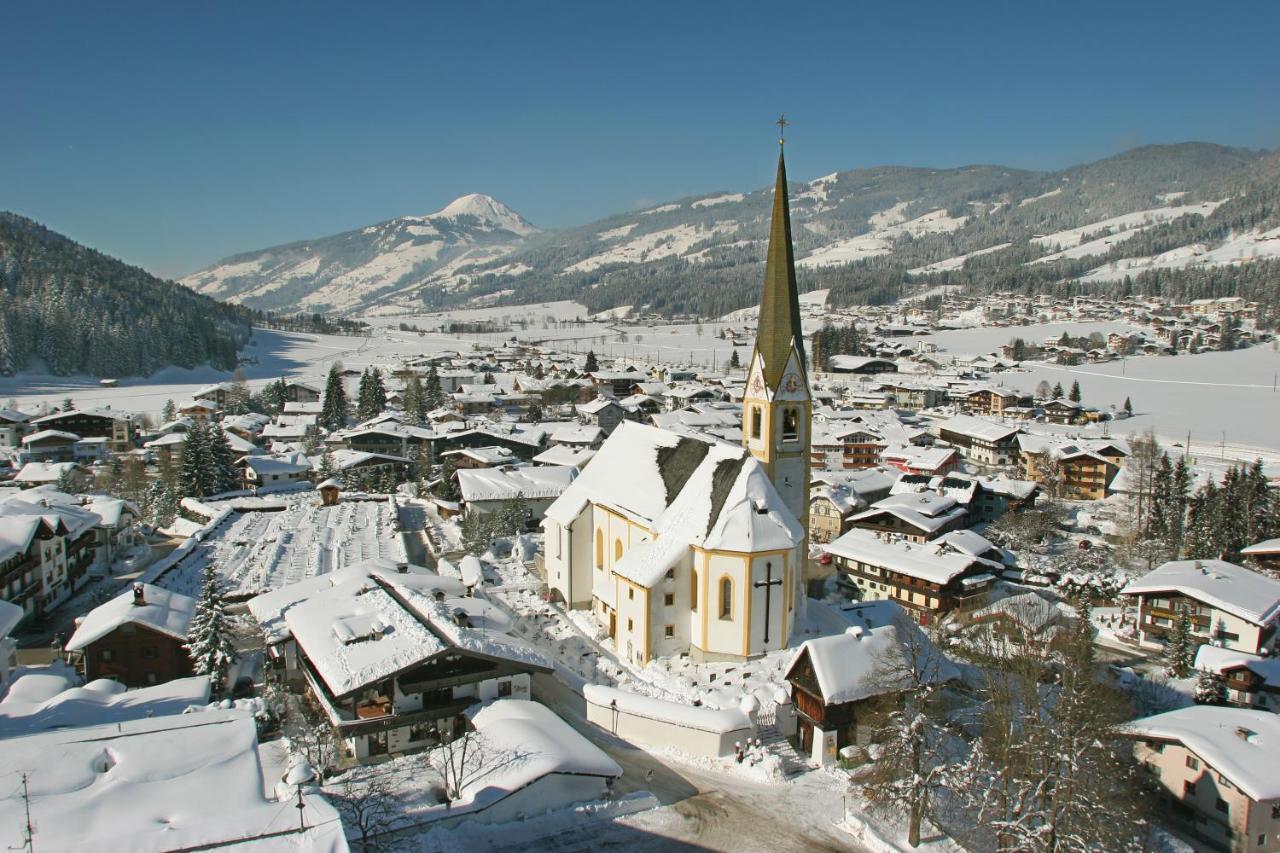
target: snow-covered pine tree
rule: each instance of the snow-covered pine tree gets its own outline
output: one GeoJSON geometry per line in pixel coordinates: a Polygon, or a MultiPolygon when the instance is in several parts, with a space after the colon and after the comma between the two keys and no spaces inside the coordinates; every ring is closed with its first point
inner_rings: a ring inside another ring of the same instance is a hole
{"type": "Polygon", "coordinates": [[[161,416],[162,423],[168,423],[172,421],[176,418],[176,408],[173,400],[170,399],[165,401],[162,407],[161,416]]]}
{"type": "Polygon", "coordinates": [[[425,422],[426,407],[425,394],[420,378],[414,372],[406,381],[402,402],[404,410],[410,424],[421,425],[425,422]]]}
{"type": "Polygon", "coordinates": [[[241,486],[239,470],[236,466],[236,458],[225,432],[220,425],[214,425],[211,429],[208,439],[212,465],[214,466],[217,477],[217,484],[215,492],[233,491],[241,486]]]}
{"type": "Polygon", "coordinates": [[[341,363],[335,362],[330,368],[326,381],[320,418],[320,422],[326,429],[333,430],[342,428],[346,422],[348,405],[341,375],[341,363]]]}
{"type": "Polygon", "coordinates": [[[432,411],[445,405],[446,400],[436,365],[432,364],[429,369],[424,391],[424,403],[427,410],[432,411]]]}
{"type": "Polygon", "coordinates": [[[1225,685],[1219,676],[1209,670],[1202,670],[1198,674],[1195,688],[1194,701],[1199,704],[1221,705],[1226,702],[1226,692],[1225,685]]]}
{"type": "Polygon", "coordinates": [[[586,359],[584,366],[584,371],[588,373],[597,372],[599,371],[599,364],[594,350],[589,350],[586,359]]]}
{"type": "Polygon", "coordinates": [[[178,474],[178,489],[183,496],[202,497],[209,493],[204,490],[208,481],[205,469],[208,452],[207,445],[208,429],[204,421],[196,420],[188,431],[186,439],[182,446],[181,459],[178,474]]]}
{"type": "Polygon", "coordinates": [[[738,369],[741,365],[739,355],[736,347],[731,354],[728,365],[732,369],[738,369]]]}
{"type": "Polygon", "coordinates": [[[1168,662],[1165,672],[1171,678],[1185,678],[1191,674],[1194,665],[1195,645],[1192,637],[1190,615],[1184,606],[1179,611],[1166,645],[1166,654],[1168,662]]]}
{"type": "Polygon", "coordinates": [[[200,596],[197,602],[188,633],[188,642],[185,646],[193,662],[195,674],[210,676],[214,692],[219,694],[224,687],[228,669],[238,659],[230,635],[230,626],[219,582],[213,564],[205,565],[200,596]]]}

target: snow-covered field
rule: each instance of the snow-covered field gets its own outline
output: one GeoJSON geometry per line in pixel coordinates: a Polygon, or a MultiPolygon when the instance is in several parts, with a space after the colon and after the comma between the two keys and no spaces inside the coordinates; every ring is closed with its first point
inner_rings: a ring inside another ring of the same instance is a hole
{"type": "Polygon", "coordinates": [[[395,528],[395,512],[386,501],[346,501],[334,507],[320,507],[317,494],[310,492],[281,498],[287,503],[284,511],[234,513],[190,553],[176,568],[161,579],[161,586],[191,595],[198,594],[203,570],[212,561],[228,595],[238,597],[278,588],[367,559],[382,558],[397,561],[406,559],[402,540],[395,528]]]}

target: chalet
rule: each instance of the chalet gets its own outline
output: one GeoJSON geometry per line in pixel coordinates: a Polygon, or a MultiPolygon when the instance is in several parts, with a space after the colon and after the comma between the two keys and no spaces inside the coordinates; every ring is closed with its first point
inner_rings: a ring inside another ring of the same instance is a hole
{"type": "Polygon", "coordinates": [[[37,419],[31,423],[35,430],[55,430],[74,434],[80,438],[103,437],[109,438],[113,452],[126,452],[133,447],[134,432],[132,420],[128,415],[104,408],[89,410],[73,410],[57,412],[37,419]]]}
{"type": "Polygon", "coordinates": [[[321,401],[322,395],[321,389],[313,385],[295,380],[286,383],[284,400],[288,403],[312,403],[321,401]]]}
{"type": "Polygon", "coordinates": [[[463,711],[480,701],[503,698],[529,699],[532,674],[552,672],[552,663],[527,643],[506,633],[511,627],[510,617],[483,599],[468,597],[463,582],[418,569],[370,560],[251,598],[247,606],[267,637],[269,661],[291,683],[302,682],[350,755],[358,761],[429,748],[460,734],[469,726],[463,711]]]}
{"type": "Polygon", "coordinates": [[[529,523],[540,522],[548,508],[578,476],[578,468],[571,466],[508,466],[498,468],[474,469],[458,469],[457,478],[465,513],[485,515],[500,512],[510,501],[523,500],[529,523]]]}
{"type": "Polygon", "coordinates": [[[912,384],[900,382],[882,384],[879,389],[886,393],[895,406],[916,410],[926,408],[931,408],[942,404],[945,400],[945,392],[941,389],[931,385],[923,384],[912,384]]]}
{"type": "Polygon", "coordinates": [[[1051,496],[1077,500],[1101,500],[1110,494],[1111,485],[1120,469],[1116,460],[1123,458],[1114,446],[1102,447],[1102,451],[1113,455],[1105,456],[1091,448],[1091,443],[1080,444],[1024,434],[1018,437],[1025,477],[1040,484],[1051,496]]]}
{"type": "Polygon", "coordinates": [[[991,632],[992,636],[1017,647],[1039,651],[1053,650],[1062,646],[1070,636],[1069,630],[1071,622],[1065,611],[1054,602],[1030,591],[998,600],[969,614],[969,632],[976,630],[991,632]]]}
{"type": "Polygon", "coordinates": [[[69,483],[68,490],[77,493],[88,488],[92,481],[90,470],[74,462],[27,462],[12,479],[21,488],[26,489],[46,485],[60,485],[64,480],[69,483]]]}
{"type": "Polygon", "coordinates": [[[1247,709],[1197,705],[1138,719],[1122,726],[1121,734],[1133,740],[1134,755],[1158,790],[1161,813],[1156,819],[1192,838],[1199,849],[1265,853],[1276,850],[1280,802],[1280,714],[1247,709]]]}
{"type": "Polygon", "coordinates": [[[1084,421],[1084,408],[1081,404],[1062,399],[1054,399],[1043,406],[1045,420],[1050,423],[1061,424],[1075,424],[1084,421]]]}
{"type": "Polygon", "coordinates": [[[312,472],[312,464],[301,451],[277,456],[245,456],[240,461],[245,488],[256,489],[267,487],[284,486],[308,481],[312,472]]]}
{"type": "Polygon", "coordinates": [[[997,552],[989,541],[969,531],[956,531],[931,542],[917,543],[867,530],[853,529],[822,549],[832,555],[837,568],[858,588],[862,601],[890,599],[902,605],[923,625],[953,610],[977,600],[989,590],[1004,566],[991,557],[997,552]]]}
{"type": "Polygon", "coordinates": [[[1255,562],[1265,568],[1275,569],[1280,568],[1280,537],[1253,544],[1241,550],[1241,555],[1255,562]]]}
{"type": "Polygon", "coordinates": [[[599,371],[588,374],[591,380],[599,394],[620,398],[629,395],[633,384],[638,380],[643,378],[642,374],[634,370],[626,371],[599,371]]]}
{"type": "Polygon", "coordinates": [[[82,673],[87,681],[108,677],[131,687],[143,687],[193,675],[192,661],[185,647],[196,601],[187,596],[144,583],[137,583],[129,590],[89,612],[80,622],[65,648],[79,660],[82,673]]]}
{"type": "Polygon", "coordinates": [[[25,436],[21,440],[22,456],[29,460],[51,462],[66,462],[73,461],[75,444],[81,440],[76,434],[59,430],[45,429],[25,436]]]}
{"type": "Polygon", "coordinates": [[[0,409],[0,447],[19,447],[22,436],[27,432],[27,425],[30,420],[30,416],[13,409],[0,409]]]}
{"type": "Polygon", "coordinates": [[[441,454],[442,459],[452,459],[455,469],[467,469],[490,468],[517,464],[521,461],[508,447],[496,446],[465,448],[447,451],[441,454]]]}
{"type": "Polygon", "coordinates": [[[592,425],[602,430],[605,436],[611,434],[625,417],[625,411],[615,400],[605,397],[598,397],[590,402],[579,404],[576,409],[582,423],[592,425]]]}
{"type": "Polygon", "coordinates": [[[900,606],[890,601],[871,601],[844,608],[844,615],[852,623],[843,633],[804,641],[786,673],[798,724],[795,742],[804,754],[820,765],[834,765],[841,750],[849,746],[868,746],[872,735],[898,703],[898,696],[923,684],[938,684],[961,677],[959,671],[931,642],[900,606]]]}
{"type": "Polygon", "coordinates": [[[345,478],[358,474],[365,475],[381,475],[385,473],[398,478],[404,479],[408,477],[412,461],[403,457],[344,449],[340,449],[330,452],[335,472],[345,478]]]}
{"type": "Polygon", "coordinates": [[[235,384],[230,382],[222,382],[202,388],[193,393],[192,398],[196,401],[206,401],[212,404],[217,409],[224,409],[235,394],[235,384]]]}
{"type": "Polygon", "coordinates": [[[21,606],[27,615],[39,615],[53,608],[73,592],[78,579],[84,576],[95,559],[94,544],[98,516],[77,506],[65,506],[38,500],[28,500],[25,493],[5,500],[0,506],[0,598],[21,606]]]}
{"type": "Polygon", "coordinates": [[[817,543],[830,542],[851,529],[850,519],[872,503],[888,496],[896,475],[882,468],[848,472],[814,472],[810,493],[810,540],[817,543]]]}
{"type": "Polygon", "coordinates": [[[851,517],[850,525],[855,528],[899,536],[915,542],[924,542],[967,525],[967,512],[956,498],[927,491],[891,495],[875,503],[869,508],[851,517]]]}
{"type": "Polygon", "coordinates": [[[1221,681],[1225,691],[1224,697],[1227,702],[1238,707],[1254,708],[1280,714],[1280,658],[1263,656],[1224,648],[1209,643],[1199,646],[1194,665],[1197,671],[1214,673],[1221,681]]]}
{"type": "Polygon", "coordinates": [[[552,446],[566,446],[578,449],[587,449],[598,450],[606,436],[602,428],[593,425],[571,424],[566,424],[554,428],[547,439],[552,446]]]}
{"type": "Polygon", "coordinates": [[[897,447],[882,451],[880,459],[884,466],[896,469],[907,474],[931,476],[945,474],[957,470],[960,466],[959,456],[955,448],[943,446],[927,448],[911,446],[909,447],[897,447]]]}
{"type": "Polygon", "coordinates": [[[1181,560],[1168,562],[1125,587],[1120,593],[1137,600],[1139,640],[1146,643],[1163,644],[1182,610],[1189,614],[1193,639],[1198,643],[1211,642],[1224,648],[1258,654],[1273,654],[1277,649],[1277,624],[1280,620],[1280,581],[1246,568],[1220,560],[1181,560]]]}
{"type": "Polygon", "coordinates": [[[212,420],[219,410],[218,406],[210,400],[190,400],[179,405],[177,410],[179,414],[193,421],[199,421],[208,422],[212,420]]]}
{"type": "Polygon", "coordinates": [[[971,416],[960,415],[943,422],[936,428],[939,439],[955,447],[964,458],[976,463],[997,466],[1013,464],[1019,457],[1016,435],[1021,431],[1017,428],[971,416]]]}
{"type": "Polygon", "coordinates": [[[965,413],[975,415],[1003,416],[1006,409],[1016,407],[1019,401],[1019,396],[1015,392],[991,388],[981,388],[967,392],[959,403],[965,413]]]}

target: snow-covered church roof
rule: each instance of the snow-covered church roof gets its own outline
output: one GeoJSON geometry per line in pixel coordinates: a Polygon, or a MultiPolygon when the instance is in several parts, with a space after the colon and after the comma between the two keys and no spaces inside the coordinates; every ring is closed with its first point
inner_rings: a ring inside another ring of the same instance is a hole
{"type": "Polygon", "coordinates": [[[791,548],[804,539],[801,527],[774,488],[763,467],[740,446],[624,421],[603,445],[592,462],[547,511],[546,516],[563,525],[571,523],[589,503],[602,504],[654,531],[654,541],[634,545],[614,568],[616,573],[646,587],[658,582],[666,572],[691,546],[714,550],[750,553],[791,548]]]}

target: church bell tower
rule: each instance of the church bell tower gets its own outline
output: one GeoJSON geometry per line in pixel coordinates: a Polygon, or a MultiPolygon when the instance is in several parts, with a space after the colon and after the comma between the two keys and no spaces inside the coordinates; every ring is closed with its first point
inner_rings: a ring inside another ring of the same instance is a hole
{"type": "MultiPolygon", "coordinates": [[[[765,468],[775,488],[806,532],[801,555],[807,553],[808,510],[812,404],[804,352],[790,224],[784,156],[779,150],[771,227],[755,347],[749,365],[743,408],[743,444],[765,468]]],[[[779,127],[785,129],[785,119],[779,119],[779,127]]]]}

